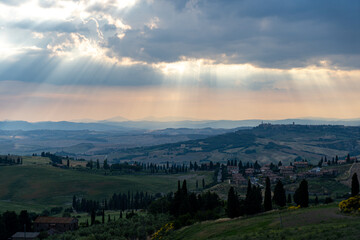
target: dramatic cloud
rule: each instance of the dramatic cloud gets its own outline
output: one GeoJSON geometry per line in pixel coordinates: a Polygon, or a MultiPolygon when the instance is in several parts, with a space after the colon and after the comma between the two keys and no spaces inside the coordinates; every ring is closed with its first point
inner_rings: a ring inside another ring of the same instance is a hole
{"type": "Polygon", "coordinates": [[[354,89],[359,89],[360,49],[360,2],[355,0],[344,1],[326,0],[314,1],[256,0],[75,0],[30,0],[26,1],[0,1],[0,82],[15,81],[20,84],[45,84],[53,86],[90,87],[103,88],[114,87],[138,89],[151,88],[165,88],[177,95],[179,88],[196,89],[209,89],[225,93],[231,89],[251,98],[246,102],[251,105],[253,95],[244,93],[269,94],[273,96],[280,93],[298,97],[305,95],[305,91],[311,93],[337,90],[342,91],[340,95],[350,97],[347,101],[350,105],[354,89]]]}

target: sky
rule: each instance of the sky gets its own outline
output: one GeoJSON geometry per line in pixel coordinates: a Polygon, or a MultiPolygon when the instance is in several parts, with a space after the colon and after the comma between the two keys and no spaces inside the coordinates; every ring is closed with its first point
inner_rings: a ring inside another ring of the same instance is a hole
{"type": "Polygon", "coordinates": [[[360,0],[316,0],[158,0],[0,0],[0,120],[52,121],[71,120],[101,120],[120,116],[131,120],[152,118],[157,119],[277,119],[315,117],[320,118],[360,118],[360,0]]]}

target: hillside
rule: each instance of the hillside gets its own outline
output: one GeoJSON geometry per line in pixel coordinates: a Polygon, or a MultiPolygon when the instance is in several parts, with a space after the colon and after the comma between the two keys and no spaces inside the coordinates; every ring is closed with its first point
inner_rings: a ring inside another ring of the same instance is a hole
{"type": "Polygon", "coordinates": [[[101,130],[51,130],[47,129],[41,130],[1,130],[1,121],[0,123],[0,154],[13,154],[30,155],[34,153],[39,153],[43,151],[82,158],[104,159],[108,153],[116,149],[121,149],[155,145],[206,138],[210,136],[236,131],[236,129],[214,129],[210,128],[196,129],[188,129],[184,128],[176,129],[167,129],[151,131],[145,130],[135,130],[131,129],[123,130],[113,129],[101,130]]]}
{"type": "Polygon", "coordinates": [[[24,165],[4,166],[0,167],[0,212],[7,210],[19,210],[26,209],[32,211],[40,211],[52,206],[62,206],[67,207],[71,206],[72,196],[75,195],[90,199],[99,200],[112,196],[115,193],[126,193],[129,191],[144,191],[152,194],[161,193],[167,193],[175,190],[177,185],[178,180],[187,179],[189,188],[194,189],[196,180],[201,181],[203,177],[210,184],[213,175],[211,172],[189,173],[166,175],[122,175],[112,176],[96,173],[92,171],[79,171],[75,169],[65,169],[48,165],[48,158],[32,157],[24,157],[24,165]]]}
{"type": "Polygon", "coordinates": [[[336,204],[313,207],[306,209],[290,210],[274,211],[250,217],[242,217],[235,219],[220,219],[213,221],[201,222],[175,231],[165,239],[178,240],[183,239],[192,240],[219,239],[223,240],[246,239],[325,239],[359,239],[360,235],[360,230],[358,227],[360,223],[360,218],[351,216],[343,215],[339,213],[337,205],[336,204]]]}
{"type": "Polygon", "coordinates": [[[343,159],[349,153],[353,156],[360,156],[360,127],[354,127],[323,125],[314,126],[306,125],[278,125],[262,124],[257,127],[210,137],[199,140],[193,140],[182,142],[149,147],[136,148],[123,150],[118,150],[109,154],[109,159],[116,161],[127,160],[157,162],[163,162],[167,161],[182,162],[194,161],[207,162],[227,161],[227,159],[236,157],[244,162],[248,161],[253,162],[257,161],[263,164],[281,161],[287,164],[296,158],[300,157],[316,164],[322,157],[326,156],[330,159],[336,155],[343,159]]]}

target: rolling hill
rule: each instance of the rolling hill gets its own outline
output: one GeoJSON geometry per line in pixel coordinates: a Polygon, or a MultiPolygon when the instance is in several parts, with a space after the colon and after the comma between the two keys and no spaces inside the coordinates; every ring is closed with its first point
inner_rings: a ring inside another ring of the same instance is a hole
{"type": "Polygon", "coordinates": [[[337,155],[343,160],[348,153],[352,156],[356,156],[360,155],[360,127],[355,127],[336,125],[297,125],[295,124],[285,125],[262,124],[251,129],[246,129],[198,140],[193,140],[176,143],[114,151],[107,156],[114,162],[121,161],[134,161],[157,162],[159,163],[168,161],[181,162],[195,161],[200,162],[218,161],[223,162],[235,157],[244,162],[248,161],[253,162],[257,161],[263,164],[281,161],[287,164],[297,158],[301,158],[317,164],[321,157],[325,156],[329,159],[337,155]]]}

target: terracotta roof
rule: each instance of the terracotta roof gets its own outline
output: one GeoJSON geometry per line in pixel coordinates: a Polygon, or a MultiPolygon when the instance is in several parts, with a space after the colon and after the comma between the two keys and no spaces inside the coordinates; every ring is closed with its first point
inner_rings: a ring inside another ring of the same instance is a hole
{"type": "Polygon", "coordinates": [[[76,221],[78,220],[74,218],[64,217],[52,217],[40,216],[35,219],[34,223],[54,223],[52,224],[57,223],[63,224],[66,223],[72,223],[75,219],[76,221]]]}

